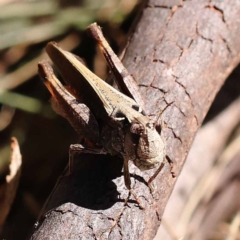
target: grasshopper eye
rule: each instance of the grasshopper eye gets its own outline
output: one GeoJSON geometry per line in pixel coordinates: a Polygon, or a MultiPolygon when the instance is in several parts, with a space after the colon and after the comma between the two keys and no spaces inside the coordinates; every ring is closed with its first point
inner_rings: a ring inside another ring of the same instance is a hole
{"type": "Polygon", "coordinates": [[[135,134],[140,135],[143,133],[144,129],[144,128],[141,124],[137,123],[133,123],[130,128],[131,133],[135,134]]]}

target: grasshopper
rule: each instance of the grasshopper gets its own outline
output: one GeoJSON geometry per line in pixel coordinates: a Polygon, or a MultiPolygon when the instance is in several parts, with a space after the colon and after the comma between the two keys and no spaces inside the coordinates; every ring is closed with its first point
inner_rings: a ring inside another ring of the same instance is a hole
{"type": "Polygon", "coordinates": [[[83,139],[83,144],[72,144],[70,147],[70,172],[71,170],[71,151],[77,151],[98,154],[104,154],[121,155],[124,160],[124,176],[125,184],[130,194],[132,194],[141,208],[143,208],[137,196],[131,188],[131,184],[128,166],[128,162],[131,161],[142,171],[154,168],[160,165],[156,172],[148,181],[149,186],[160,171],[165,161],[165,152],[164,143],[156,128],[156,124],[145,114],[143,101],[137,85],[135,81],[125,68],[106,41],[98,25],[95,22],[88,27],[89,32],[97,42],[109,66],[117,81],[118,88],[125,93],[123,93],[117,90],[101,79],[89,70],[83,63],[79,57],[62,49],[53,42],[47,44],[46,50],[51,59],[57,67],[67,86],[63,86],[56,77],[51,66],[47,61],[43,61],[38,64],[39,69],[38,71],[41,78],[53,97],[54,107],[56,111],[66,118],[77,132],[83,139]]]}

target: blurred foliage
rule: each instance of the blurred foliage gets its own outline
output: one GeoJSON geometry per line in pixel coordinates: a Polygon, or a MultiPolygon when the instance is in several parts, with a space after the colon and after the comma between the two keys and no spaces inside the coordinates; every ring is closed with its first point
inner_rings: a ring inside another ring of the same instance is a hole
{"type": "Polygon", "coordinates": [[[34,44],[49,40],[50,39],[65,33],[70,29],[81,30],[85,29],[87,25],[95,21],[118,23],[121,23],[136,2],[134,1],[122,1],[120,2],[116,0],[95,1],[91,0],[87,1],[72,1],[72,4],[66,1],[68,6],[65,6],[64,1],[60,2],[55,0],[40,1],[25,1],[8,5],[1,6],[0,11],[0,21],[1,19],[0,31],[1,35],[0,40],[0,50],[21,44],[34,44]]]}
{"type": "Polygon", "coordinates": [[[4,179],[9,170],[10,138],[15,135],[19,142],[23,158],[22,173],[16,198],[0,236],[7,239],[25,239],[35,222],[43,204],[67,163],[69,144],[77,142],[78,138],[67,122],[53,112],[49,102],[50,95],[37,76],[37,63],[44,58],[48,58],[44,50],[46,43],[50,41],[57,41],[65,50],[72,51],[85,58],[90,67],[94,67],[98,76],[105,77],[107,73],[107,67],[100,54],[95,48],[95,44],[84,31],[91,22],[96,22],[103,27],[104,33],[115,49],[123,42],[135,12],[137,0],[130,1],[106,0],[99,1],[89,0],[45,0],[19,1],[1,0],[0,5],[0,103],[1,107],[0,118],[0,179],[4,179]]]}

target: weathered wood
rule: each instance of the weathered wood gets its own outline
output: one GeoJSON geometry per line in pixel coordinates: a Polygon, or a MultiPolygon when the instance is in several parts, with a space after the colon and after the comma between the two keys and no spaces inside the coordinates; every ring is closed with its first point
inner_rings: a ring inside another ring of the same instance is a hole
{"type": "MultiPolygon", "coordinates": [[[[200,1],[152,0],[147,2],[141,10],[138,21],[128,42],[123,62],[138,83],[145,101],[148,114],[159,114],[163,108],[160,119],[162,124],[161,136],[165,139],[167,156],[171,159],[176,161],[179,173],[183,164],[197,130],[201,124],[216,94],[229,74],[238,63],[240,59],[240,46],[239,42],[240,30],[240,3],[236,1],[225,0],[221,1],[200,1]]],[[[128,195],[121,172],[122,160],[115,157],[106,156],[80,155],[76,160],[74,173],[61,179],[46,204],[45,209],[31,238],[33,239],[153,239],[160,224],[162,215],[175,181],[170,173],[167,163],[155,181],[155,191],[152,196],[146,184],[146,180],[153,174],[154,170],[142,173],[133,166],[130,167],[132,182],[132,186],[144,205],[146,210],[140,210],[132,197],[125,207],[124,202],[128,195]],[[116,218],[122,213],[119,222],[116,218]],[[110,230],[117,220],[116,226],[110,230]]]]}

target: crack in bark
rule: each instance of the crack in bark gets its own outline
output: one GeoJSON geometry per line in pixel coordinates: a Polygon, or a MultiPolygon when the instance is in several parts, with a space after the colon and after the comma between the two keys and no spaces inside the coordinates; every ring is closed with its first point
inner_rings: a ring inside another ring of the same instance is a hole
{"type": "MultiPolygon", "coordinates": [[[[227,27],[227,25],[226,20],[224,15],[224,11],[215,5],[213,4],[210,4],[204,7],[207,8],[218,13],[220,16],[224,24],[226,24],[227,27]]],[[[211,3],[211,1],[209,2],[211,3]]]]}
{"type": "Polygon", "coordinates": [[[167,128],[171,130],[175,139],[179,140],[182,145],[182,139],[174,132],[173,128],[169,126],[166,122],[164,122],[167,128]]]}
{"type": "Polygon", "coordinates": [[[189,98],[192,106],[193,106],[192,99],[191,101],[191,96],[188,92],[185,86],[177,80],[177,77],[175,80],[176,84],[177,83],[183,88],[186,94],[189,98]]]}
{"type": "Polygon", "coordinates": [[[180,107],[175,104],[174,105],[177,109],[178,107],[178,109],[182,114],[184,117],[187,117],[185,113],[182,111],[180,107]]]}
{"type": "MultiPolygon", "coordinates": [[[[163,64],[166,64],[165,61],[161,60],[162,59],[155,58],[156,50],[156,49],[154,46],[153,55],[152,62],[159,62],[163,64]]],[[[159,45],[163,39],[163,36],[160,40],[160,42],[159,45]]]]}
{"type": "Polygon", "coordinates": [[[169,107],[175,102],[172,102],[168,103],[164,97],[163,100],[166,104],[166,106],[162,111],[161,109],[161,114],[169,107]]]}
{"type": "MultiPolygon", "coordinates": [[[[153,203],[150,201],[149,200],[145,195],[140,195],[139,198],[142,197],[144,200],[145,198],[145,200],[147,203],[147,205],[151,205],[153,203]]],[[[150,190],[150,193],[152,197],[153,199],[154,197],[153,195],[150,190]]]]}
{"type": "Polygon", "coordinates": [[[152,83],[153,83],[156,77],[156,75],[154,75],[149,85],[149,89],[150,88],[152,87],[152,83]]]}
{"type": "Polygon", "coordinates": [[[159,59],[153,59],[153,62],[159,62],[165,64],[166,64],[163,60],[159,59]]]}
{"type": "Polygon", "coordinates": [[[167,26],[177,10],[178,9],[183,7],[183,2],[185,1],[181,0],[180,1],[178,5],[169,6],[161,5],[151,5],[149,4],[145,7],[148,8],[159,8],[171,10],[170,12],[170,16],[167,18],[166,25],[167,26]]]}
{"type": "MultiPolygon", "coordinates": [[[[109,235],[108,233],[108,237],[112,232],[113,230],[117,225],[119,232],[119,233],[122,237],[122,231],[121,233],[122,228],[120,222],[121,216],[122,216],[124,211],[126,208],[127,206],[128,208],[128,201],[126,201],[126,202],[122,208],[119,215],[117,216],[116,220],[112,218],[108,217],[106,218],[113,219],[114,223],[110,230],[109,235]]],[[[129,196],[127,197],[128,199],[129,201],[129,196]]]]}
{"type": "Polygon", "coordinates": [[[154,212],[156,213],[157,219],[160,223],[161,221],[161,219],[159,215],[158,211],[154,212]]]}
{"type": "Polygon", "coordinates": [[[173,78],[174,76],[174,81],[181,86],[184,90],[190,101],[192,108],[194,106],[192,102],[191,96],[190,93],[188,93],[187,89],[182,83],[177,80],[180,78],[172,74],[173,78]]]}
{"type": "Polygon", "coordinates": [[[196,33],[197,37],[201,37],[202,39],[207,41],[210,42],[211,46],[210,48],[210,52],[213,53],[212,47],[213,41],[213,39],[209,38],[206,37],[201,34],[198,29],[198,21],[196,24],[196,33]]]}
{"type": "Polygon", "coordinates": [[[151,85],[149,86],[151,87],[158,90],[164,94],[168,93],[168,91],[166,91],[158,87],[151,85]]]}
{"type": "Polygon", "coordinates": [[[80,216],[77,214],[73,211],[68,209],[67,211],[62,210],[58,209],[54,209],[53,212],[57,212],[62,214],[63,215],[66,213],[71,213],[76,216],[80,216]]]}
{"type": "Polygon", "coordinates": [[[180,52],[177,62],[175,64],[179,62],[184,53],[185,52],[190,48],[194,40],[195,39],[191,39],[191,41],[190,41],[188,46],[186,47],[188,48],[184,48],[182,47],[177,43],[176,42],[176,46],[179,47],[180,51],[181,49],[181,54],[180,52]]]}
{"type": "Polygon", "coordinates": [[[95,240],[97,240],[97,237],[94,231],[92,226],[89,224],[87,224],[87,225],[91,231],[95,240]]]}
{"type": "Polygon", "coordinates": [[[223,41],[226,46],[227,49],[229,53],[229,54],[233,55],[232,54],[231,48],[230,48],[226,39],[220,35],[221,40],[223,41]]]}
{"type": "Polygon", "coordinates": [[[156,86],[153,86],[151,82],[150,85],[141,84],[137,85],[140,87],[144,87],[148,89],[151,88],[157,89],[158,90],[164,94],[168,93],[170,91],[166,91],[156,86]]]}
{"type": "Polygon", "coordinates": [[[197,126],[199,126],[199,122],[197,117],[198,116],[194,115],[195,121],[196,119],[197,126]]]}
{"type": "Polygon", "coordinates": [[[149,85],[146,85],[142,84],[141,86],[141,84],[138,86],[147,87],[147,89],[151,88],[156,89],[163,93],[164,95],[169,91],[166,91],[158,87],[153,85],[153,83],[156,77],[156,75],[154,75],[152,79],[152,80],[149,85]]]}
{"type": "Polygon", "coordinates": [[[189,44],[186,50],[190,48],[194,40],[195,39],[192,39],[189,44]]]}
{"type": "Polygon", "coordinates": [[[198,27],[198,23],[196,23],[196,35],[207,41],[209,41],[212,45],[213,41],[213,40],[209,38],[205,37],[199,32],[198,27]]]}
{"type": "Polygon", "coordinates": [[[181,0],[179,5],[174,5],[176,6],[171,7],[171,11],[170,15],[167,20],[166,23],[167,27],[170,21],[173,17],[175,13],[178,9],[183,7],[183,3],[181,0]]]}
{"type": "Polygon", "coordinates": [[[178,63],[180,60],[185,50],[183,49],[185,48],[183,48],[177,43],[176,42],[176,46],[179,47],[181,51],[178,58],[176,63],[178,63]]]}

